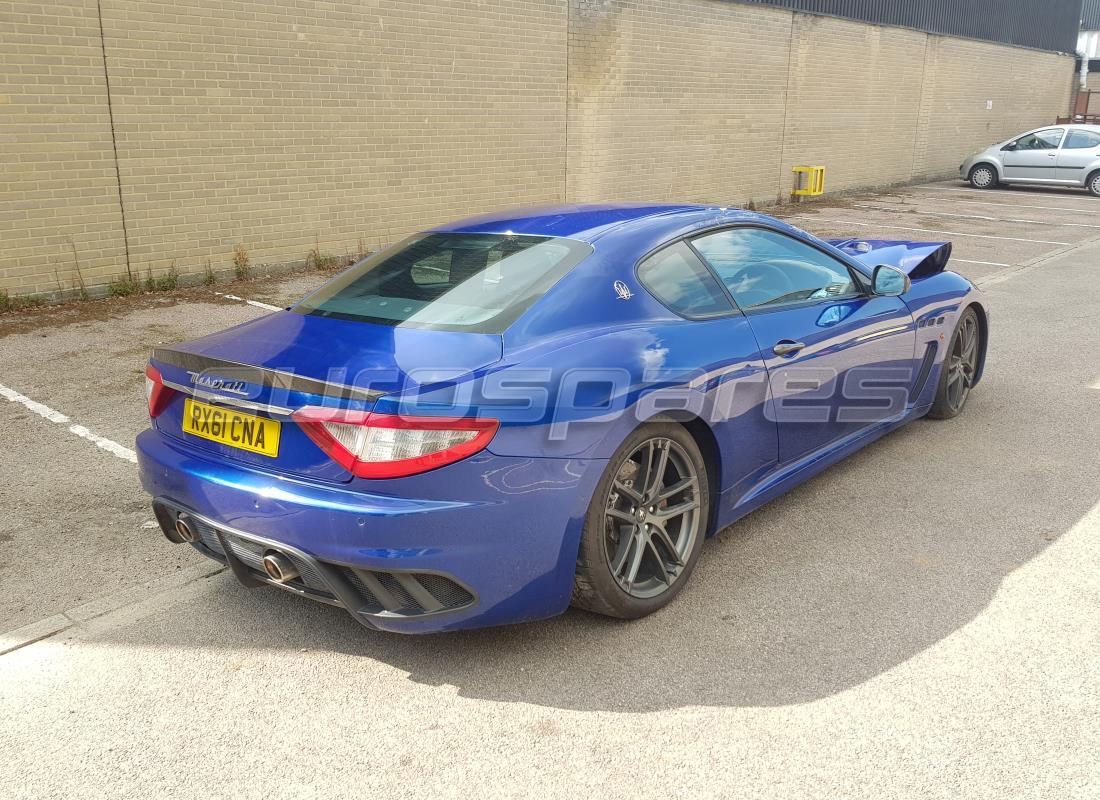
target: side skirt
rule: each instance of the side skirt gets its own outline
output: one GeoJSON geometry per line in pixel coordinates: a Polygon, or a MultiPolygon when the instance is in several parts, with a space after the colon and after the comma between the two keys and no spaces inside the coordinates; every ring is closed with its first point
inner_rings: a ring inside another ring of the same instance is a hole
{"type": "Polygon", "coordinates": [[[765,504],[813,477],[879,438],[913,420],[923,416],[930,410],[932,404],[926,404],[906,410],[901,414],[833,442],[824,448],[797,461],[778,467],[748,491],[727,511],[721,512],[715,530],[721,530],[765,504]]]}

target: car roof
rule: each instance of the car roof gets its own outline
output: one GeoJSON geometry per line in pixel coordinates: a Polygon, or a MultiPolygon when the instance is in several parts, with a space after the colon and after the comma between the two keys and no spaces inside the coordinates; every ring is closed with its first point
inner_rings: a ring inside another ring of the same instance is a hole
{"type": "Polygon", "coordinates": [[[1100,132],[1100,125],[1095,124],[1077,123],[1055,123],[1028,130],[1024,133],[1018,135],[1026,135],[1030,133],[1057,128],[1084,130],[1100,132]]]}
{"type": "Polygon", "coordinates": [[[607,203],[603,204],[568,204],[520,208],[469,218],[434,228],[429,232],[446,233],[486,233],[548,236],[569,238],[590,242],[611,231],[626,226],[635,231],[641,228],[675,228],[689,221],[695,223],[712,218],[716,220],[734,217],[757,221],[767,219],[755,213],[726,207],[684,204],[637,203],[607,203]]]}

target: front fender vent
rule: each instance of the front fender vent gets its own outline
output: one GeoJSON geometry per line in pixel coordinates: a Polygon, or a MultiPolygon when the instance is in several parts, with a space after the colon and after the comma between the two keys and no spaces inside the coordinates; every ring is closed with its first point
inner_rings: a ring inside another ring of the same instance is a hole
{"type": "Polygon", "coordinates": [[[909,404],[915,403],[920,396],[926,384],[938,350],[938,342],[932,341],[927,344],[925,353],[915,381],[909,395],[909,404]]]}

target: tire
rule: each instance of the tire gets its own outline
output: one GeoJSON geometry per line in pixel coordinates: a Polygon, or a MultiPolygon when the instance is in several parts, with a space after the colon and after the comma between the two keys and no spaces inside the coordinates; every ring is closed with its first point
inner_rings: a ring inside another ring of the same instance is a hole
{"type": "Polygon", "coordinates": [[[1091,195],[1100,197],[1100,169],[1089,176],[1087,180],[1086,187],[1091,195]]]}
{"type": "Polygon", "coordinates": [[[944,360],[934,402],[928,416],[937,419],[950,419],[959,415],[963,410],[968,399],[983,345],[981,328],[974,308],[967,308],[961,316],[952,335],[944,360]]]}
{"type": "Polygon", "coordinates": [[[968,181],[974,188],[983,190],[996,188],[999,184],[999,182],[995,168],[988,164],[983,163],[974,166],[971,170],[968,176],[968,181]]]}
{"type": "Polygon", "coordinates": [[[710,508],[710,491],[705,462],[698,446],[686,429],[671,421],[647,423],[632,433],[615,452],[595,490],[586,517],[576,567],[572,604],[601,615],[634,620],[663,608],[683,589],[696,565],[706,535],[710,508]],[[657,481],[652,481],[650,463],[664,468],[657,481]],[[680,515],[662,516],[662,510],[684,508],[680,515]]]}

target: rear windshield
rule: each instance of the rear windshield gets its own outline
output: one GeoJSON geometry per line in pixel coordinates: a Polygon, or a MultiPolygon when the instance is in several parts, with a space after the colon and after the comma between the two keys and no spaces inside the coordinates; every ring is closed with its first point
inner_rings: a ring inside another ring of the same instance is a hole
{"type": "Polygon", "coordinates": [[[499,234],[430,233],[415,236],[370,257],[311,294],[291,310],[298,313],[372,322],[383,325],[492,333],[500,333],[592,250],[589,245],[570,239],[499,234]]]}

